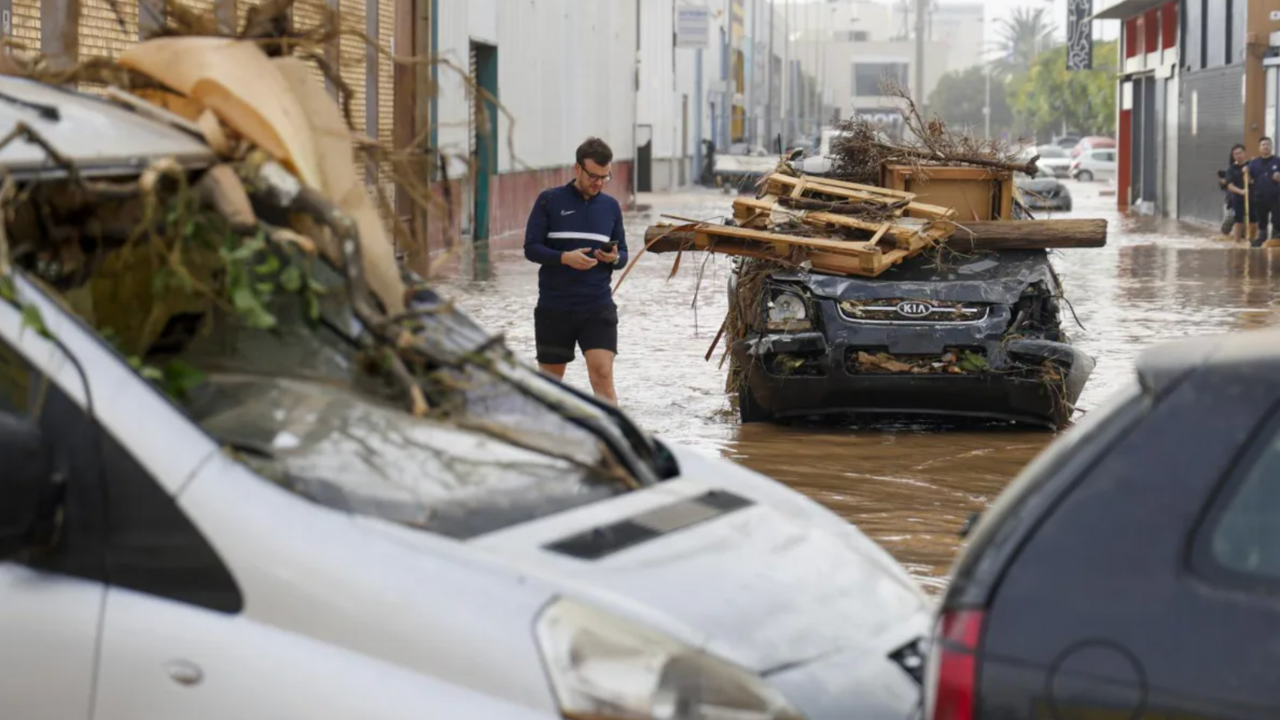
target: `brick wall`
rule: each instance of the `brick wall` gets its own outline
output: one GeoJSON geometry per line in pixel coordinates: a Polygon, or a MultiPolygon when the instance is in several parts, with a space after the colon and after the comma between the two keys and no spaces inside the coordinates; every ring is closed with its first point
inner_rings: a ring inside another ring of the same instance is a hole
{"type": "MultiPolygon", "coordinates": [[[[1223,215],[1224,194],[1218,186],[1216,171],[1226,169],[1231,146],[1244,141],[1244,111],[1242,101],[1243,65],[1234,65],[1182,75],[1180,133],[1178,145],[1179,218],[1212,226],[1220,223],[1223,215]],[[1191,113],[1194,105],[1199,116],[1193,120],[1191,113]]],[[[1256,148],[1248,148],[1250,155],[1256,153],[1256,148]]]]}

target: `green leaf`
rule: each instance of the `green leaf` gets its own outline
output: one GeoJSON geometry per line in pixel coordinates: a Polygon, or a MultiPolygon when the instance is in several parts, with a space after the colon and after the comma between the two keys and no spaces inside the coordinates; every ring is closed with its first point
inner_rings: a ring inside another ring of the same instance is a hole
{"type": "Polygon", "coordinates": [[[263,305],[259,299],[247,285],[241,285],[234,288],[232,292],[232,304],[248,326],[259,329],[269,329],[275,327],[276,319],[263,305]]]}
{"type": "Polygon", "coordinates": [[[313,322],[319,321],[321,314],[321,307],[318,297],[314,294],[309,293],[306,295],[307,305],[307,314],[309,319],[313,322]]]}
{"type": "Polygon", "coordinates": [[[174,360],[165,365],[163,376],[166,392],[171,396],[179,400],[184,399],[188,396],[189,392],[205,380],[205,375],[197,369],[179,360],[174,360]]]}
{"type": "Polygon", "coordinates": [[[280,263],[277,255],[271,254],[261,263],[255,267],[255,271],[260,275],[272,275],[280,271],[280,263]]]}
{"type": "Polygon", "coordinates": [[[291,264],[282,271],[279,277],[280,283],[287,292],[296,293],[301,290],[303,283],[302,271],[295,265],[291,264]]]}
{"type": "Polygon", "coordinates": [[[150,381],[159,381],[164,379],[164,374],[162,370],[152,365],[146,364],[148,365],[142,365],[139,371],[142,377],[150,381]]]}
{"type": "Polygon", "coordinates": [[[51,335],[45,324],[38,308],[32,305],[25,305],[22,309],[22,327],[29,327],[43,337],[50,339],[51,335]]]}
{"type": "Polygon", "coordinates": [[[17,297],[16,289],[12,275],[7,274],[0,277],[0,299],[11,302],[17,302],[17,297]]]}
{"type": "Polygon", "coordinates": [[[986,358],[970,351],[965,351],[958,360],[957,365],[966,371],[975,372],[986,370],[988,366],[986,358]]]}

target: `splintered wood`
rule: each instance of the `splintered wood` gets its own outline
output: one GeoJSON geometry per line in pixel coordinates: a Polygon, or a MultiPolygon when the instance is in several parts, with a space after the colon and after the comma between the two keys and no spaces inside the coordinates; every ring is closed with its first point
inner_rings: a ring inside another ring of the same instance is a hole
{"type": "Polygon", "coordinates": [[[734,203],[734,226],[705,223],[690,224],[678,232],[663,226],[651,227],[646,235],[646,249],[651,252],[704,251],[766,259],[778,259],[827,273],[873,276],[951,236],[956,230],[953,209],[916,203],[911,193],[826,179],[775,174],[768,179],[762,197],[737,199],[734,203]]]}

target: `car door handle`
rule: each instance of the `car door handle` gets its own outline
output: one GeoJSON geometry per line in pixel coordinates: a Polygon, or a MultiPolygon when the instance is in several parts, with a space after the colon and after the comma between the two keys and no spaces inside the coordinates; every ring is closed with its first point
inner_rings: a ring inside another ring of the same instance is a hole
{"type": "Polygon", "coordinates": [[[184,659],[175,659],[165,663],[165,669],[172,680],[182,685],[190,686],[198,684],[203,679],[203,673],[200,667],[194,663],[184,659]]]}

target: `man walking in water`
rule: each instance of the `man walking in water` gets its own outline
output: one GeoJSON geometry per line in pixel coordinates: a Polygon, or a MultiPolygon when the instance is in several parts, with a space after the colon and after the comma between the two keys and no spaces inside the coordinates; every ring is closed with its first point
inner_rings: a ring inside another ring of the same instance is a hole
{"type": "Polygon", "coordinates": [[[536,200],[527,223],[524,251],[527,259],[539,264],[539,297],[535,312],[535,339],[540,370],[562,380],[568,363],[575,359],[575,343],[583,351],[592,388],[596,396],[617,404],[613,375],[614,358],[617,352],[617,309],[610,292],[613,269],[626,265],[627,251],[620,203],[602,191],[611,178],[612,150],[599,138],[589,138],[577,148],[573,182],[543,191],[536,200]]]}

